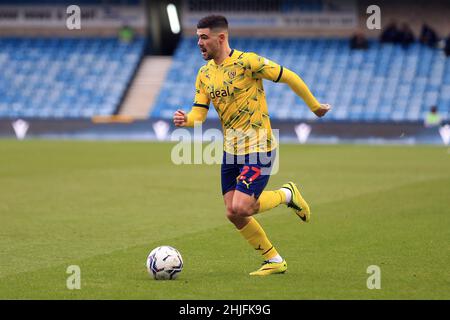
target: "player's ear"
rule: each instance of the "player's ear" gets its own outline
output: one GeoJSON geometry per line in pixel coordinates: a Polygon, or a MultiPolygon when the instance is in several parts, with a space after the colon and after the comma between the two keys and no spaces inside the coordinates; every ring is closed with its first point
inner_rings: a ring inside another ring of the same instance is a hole
{"type": "Polygon", "coordinates": [[[224,41],[226,40],[226,36],[224,32],[220,32],[218,35],[219,40],[224,41]]]}

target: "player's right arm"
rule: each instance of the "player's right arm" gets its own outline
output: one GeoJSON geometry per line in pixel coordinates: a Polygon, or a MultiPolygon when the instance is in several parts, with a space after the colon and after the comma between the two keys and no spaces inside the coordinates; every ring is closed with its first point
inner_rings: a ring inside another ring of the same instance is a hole
{"type": "Polygon", "coordinates": [[[177,110],[174,114],[173,119],[175,126],[182,127],[186,126],[191,128],[197,122],[205,122],[209,108],[210,100],[209,96],[206,92],[203,82],[201,80],[201,74],[202,70],[200,69],[197,76],[196,83],[196,92],[193,105],[191,111],[187,114],[182,110],[177,110]]]}

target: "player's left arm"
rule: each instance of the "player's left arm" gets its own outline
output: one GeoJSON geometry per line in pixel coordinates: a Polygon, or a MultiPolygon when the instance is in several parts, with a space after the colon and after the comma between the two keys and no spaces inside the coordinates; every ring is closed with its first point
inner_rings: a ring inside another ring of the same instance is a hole
{"type": "Polygon", "coordinates": [[[300,97],[303,99],[312,112],[313,112],[319,117],[324,116],[331,108],[331,106],[327,104],[323,104],[319,103],[302,79],[294,72],[267,59],[252,53],[249,56],[249,60],[252,71],[253,77],[258,78],[262,78],[270,80],[274,82],[280,82],[288,84],[291,89],[300,97]]]}
{"type": "Polygon", "coordinates": [[[328,104],[323,104],[319,103],[303,80],[294,72],[286,68],[281,67],[282,74],[279,81],[283,83],[287,83],[292,90],[299,96],[303,99],[312,112],[313,112],[319,117],[323,117],[332,107],[328,104]]]}
{"type": "Polygon", "coordinates": [[[174,114],[173,118],[174,124],[178,127],[193,127],[197,123],[202,123],[206,120],[210,102],[210,98],[205,91],[204,86],[201,80],[202,67],[197,74],[196,82],[195,86],[196,90],[193,106],[191,110],[187,115],[183,110],[177,110],[174,114]]]}

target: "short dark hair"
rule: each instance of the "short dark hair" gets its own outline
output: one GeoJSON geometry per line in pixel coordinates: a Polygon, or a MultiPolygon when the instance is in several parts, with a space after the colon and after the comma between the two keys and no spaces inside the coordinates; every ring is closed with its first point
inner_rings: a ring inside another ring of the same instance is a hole
{"type": "Polygon", "coordinates": [[[216,29],[220,28],[221,29],[228,29],[228,23],[227,19],[223,16],[219,15],[210,15],[200,19],[197,24],[197,28],[199,29],[203,28],[216,29]]]}

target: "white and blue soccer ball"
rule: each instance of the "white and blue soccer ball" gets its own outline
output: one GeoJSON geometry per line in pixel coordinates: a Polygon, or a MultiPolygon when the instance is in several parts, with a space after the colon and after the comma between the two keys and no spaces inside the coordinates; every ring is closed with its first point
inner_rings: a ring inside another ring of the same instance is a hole
{"type": "Polygon", "coordinates": [[[180,252],[176,249],[170,246],[159,246],[151,251],[147,258],[146,266],[148,272],[150,276],[157,280],[169,280],[176,279],[178,275],[182,270],[183,266],[183,260],[180,252]]]}

